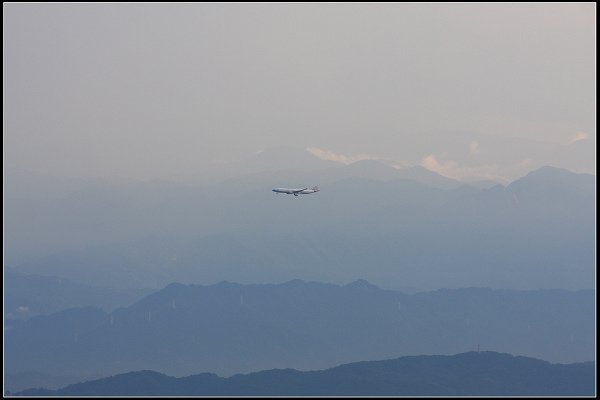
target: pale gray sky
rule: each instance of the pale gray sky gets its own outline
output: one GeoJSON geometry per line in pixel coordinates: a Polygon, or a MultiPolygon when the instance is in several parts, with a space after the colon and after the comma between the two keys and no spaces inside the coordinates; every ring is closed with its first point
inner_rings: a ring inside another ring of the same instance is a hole
{"type": "Polygon", "coordinates": [[[4,165],[59,175],[115,175],[144,178],[199,171],[207,162],[238,159],[269,147],[288,145],[316,148],[349,159],[363,155],[425,165],[450,175],[510,176],[547,163],[589,172],[595,171],[596,30],[595,3],[408,4],[17,4],[3,3],[4,165]]]}

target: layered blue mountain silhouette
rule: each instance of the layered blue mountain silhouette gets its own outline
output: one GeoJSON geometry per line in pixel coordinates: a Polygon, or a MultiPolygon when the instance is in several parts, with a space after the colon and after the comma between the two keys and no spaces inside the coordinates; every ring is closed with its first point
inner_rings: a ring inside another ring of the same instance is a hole
{"type": "Polygon", "coordinates": [[[589,361],[595,359],[594,290],[572,291],[558,290],[524,291],[496,290],[474,288],[425,292],[409,295],[397,291],[383,290],[363,280],[342,286],[294,280],[283,284],[244,285],[224,282],[209,286],[172,284],[130,306],[108,313],[92,307],[70,309],[50,315],[34,317],[5,332],[5,371],[10,374],[32,372],[70,376],[96,376],[148,369],[178,376],[207,371],[224,375],[275,368],[320,369],[355,361],[383,359],[416,354],[452,354],[478,347],[539,358],[552,362],[574,362],[589,361]]]}
{"type": "MultiPolygon", "coordinates": [[[[394,168],[382,161],[364,160],[346,166],[291,149],[276,149],[208,173],[199,186],[157,180],[142,182],[123,180],[44,177],[8,170],[5,204],[5,266],[5,296],[5,386],[12,391],[39,386],[57,388],[69,382],[123,373],[113,379],[157,383],[149,393],[184,393],[192,386],[201,393],[258,393],[248,387],[265,387],[264,382],[282,382],[269,393],[303,393],[298,386],[319,394],[396,393],[397,386],[384,380],[386,367],[395,372],[393,360],[371,380],[369,370],[359,370],[366,380],[336,374],[356,367],[323,370],[339,364],[426,354],[453,355],[477,348],[534,357],[558,364],[595,360],[595,176],[551,167],[541,168],[505,186],[490,183],[464,184],[419,167],[394,168]],[[322,188],[317,195],[300,198],[273,195],[272,187],[303,187],[317,184],[322,188]],[[200,375],[203,385],[180,387],[181,382],[195,382],[195,378],[171,378],[160,374],[179,376],[209,372],[223,376],[267,370],[237,378],[200,375]],[[331,387],[317,382],[339,382],[331,387]],[[323,371],[299,372],[288,369],[323,371]]],[[[548,381],[553,384],[533,394],[589,393],[573,389],[570,370],[585,378],[590,364],[559,366],[536,361],[540,369],[520,370],[513,362],[524,360],[492,353],[469,354],[411,361],[452,360],[487,368],[472,357],[492,357],[499,377],[479,376],[468,389],[473,393],[524,394],[548,381]],[[521,388],[505,368],[514,370],[531,379],[518,392],[500,391],[499,387],[521,388]]],[[[435,381],[403,381],[403,389],[429,388],[431,394],[467,393],[462,380],[422,371],[421,378],[435,381]]]]}
{"type": "Polygon", "coordinates": [[[390,360],[352,363],[324,370],[303,372],[292,369],[277,369],[224,378],[208,373],[175,378],[152,371],[131,372],[107,378],[75,384],[58,390],[30,389],[16,395],[41,396],[277,396],[593,396],[595,392],[595,366],[593,362],[573,364],[552,364],[536,359],[492,352],[469,352],[450,356],[422,356],[404,357],[390,360]]]}

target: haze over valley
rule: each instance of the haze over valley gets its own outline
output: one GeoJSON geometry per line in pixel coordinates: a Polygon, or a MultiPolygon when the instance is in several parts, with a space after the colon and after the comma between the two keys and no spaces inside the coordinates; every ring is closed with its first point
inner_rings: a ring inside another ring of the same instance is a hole
{"type": "MultiPolygon", "coordinates": [[[[295,278],[343,284],[361,278],[384,287],[413,291],[476,286],[503,289],[593,289],[594,267],[594,211],[595,176],[549,167],[540,168],[506,185],[495,183],[466,183],[447,178],[419,166],[396,169],[380,161],[364,160],[347,165],[319,159],[304,149],[278,148],[247,161],[248,165],[262,164],[263,172],[240,167],[240,174],[217,183],[196,186],[164,181],[92,182],[73,180],[59,193],[30,196],[24,179],[19,193],[17,173],[8,172],[8,185],[16,188],[6,199],[6,263],[21,272],[60,277],[88,285],[121,288],[160,288],[172,282],[208,284],[226,280],[244,283],[279,283],[295,278]],[[289,199],[271,192],[271,188],[286,185],[302,187],[320,183],[322,190],[313,196],[289,199]],[[284,151],[289,164],[302,166],[297,170],[282,170],[277,155],[284,151]]],[[[28,176],[32,183],[41,176],[28,176]]]]}

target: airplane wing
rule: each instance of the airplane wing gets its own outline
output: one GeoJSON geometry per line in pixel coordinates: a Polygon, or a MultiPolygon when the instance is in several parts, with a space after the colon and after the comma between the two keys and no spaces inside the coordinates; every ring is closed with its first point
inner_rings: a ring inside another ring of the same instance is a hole
{"type": "Polygon", "coordinates": [[[296,194],[294,193],[299,193],[303,191],[308,189],[309,188],[304,188],[304,189],[293,191],[292,192],[292,193],[296,194]]]}

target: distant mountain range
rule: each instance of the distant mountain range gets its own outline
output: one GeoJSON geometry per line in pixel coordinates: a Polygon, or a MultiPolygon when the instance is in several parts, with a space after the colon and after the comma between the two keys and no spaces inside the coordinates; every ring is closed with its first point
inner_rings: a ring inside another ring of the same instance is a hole
{"type": "Polygon", "coordinates": [[[109,314],[97,308],[76,308],[45,316],[34,317],[5,332],[5,370],[7,374],[33,372],[63,376],[102,376],[134,370],[150,369],[179,376],[204,371],[227,375],[273,368],[319,369],[354,361],[379,359],[418,354],[450,354],[477,348],[520,354],[557,362],[589,361],[595,359],[595,292],[551,290],[539,291],[516,291],[481,289],[442,290],[407,295],[397,291],[383,290],[365,281],[358,281],[343,286],[294,280],[283,284],[242,285],[224,282],[210,286],[172,284],[128,307],[118,309],[109,314]]]}
{"type": "Polygon", "coordinates": [[[302,150],[278,149],[235,163],[196,186],[157,180],[142,182],[119,179],[55,178],[7,171],[5,189],[5,369],[18,388],[33,387],[27,383],[61,384],[84,378],[147,369],[178,375],[207,371],[228,374],[274,368],[320,369],[349,362],[419,354],[453,354],[477,347],[541,358],[555,363],[593,360],[595,337],[595,176],[551,167],[543,167],[505,186],[486,182],[464,184],[419,167],[395,168],[381,161],[365,160],[348,165],[318,159],[302,150]],[[273,194],[272,187],[320,184],[319,194],[301,197],[273,194]],[[409,288],[414,296],[388,289],[409,288]],[[131,304],[150,291],[157,292],[131,304]]]}
{"type": "Polygon", "coordinates": [[[295,278],[342,283],[361,278],[393,288],[412,287],[427,291],[438,288],[475,286],[518,289],[564,288],[569,289],[594,288],[595,271],[595,177],[546,166],[508,185],[485,188],[464,185],[419,168],[398,170],[375,161],[362,161],[352,165],[313,172],[264,172],[233,179],[204,189],[154,182],[139,185],[93,186],[56,201],[6,201],[7,260],[23,259],[18,252],[34,258],[17,265],[17,270],[31,274],[56,276],[87,285],[117,288],[159,288],[171,282],[212,283],[227,280],[246,282],[280,282],[295,278]],[[305,184],[322,184],[319,194],[297,198],[271,193],[272,187],[305,184]],[[78,248],[70,251],[49,251],[67,247],[78,248]]]}
{"type": "Polygon", "coordinates": [[[131,372],[97,380],[74,384],[58,390],[30,389],[15,394],[19,396],[595,396],[595,362],[572,364],[552,364],[536,359],[493,352],[469,352],[450,356],[413,356],[389,360],[351,363],[324,370],[303,372],[292,369],[277,369],[224,378],[208,373],[178,378],[171,377],[152,371],[131,372]]]}
{"type": "Polygon", "coordinates": [[[24,274],[5,266],[4,271],[4,319],[25,319],[40,314],[48,314],[57,312],[68,308],[86,306],[95,306],[111,312],[115,308],[129,305],[146,295],[150,294],[150,290],[134,289],[110,289],[80,284],[61,278],[24,274]]]}

